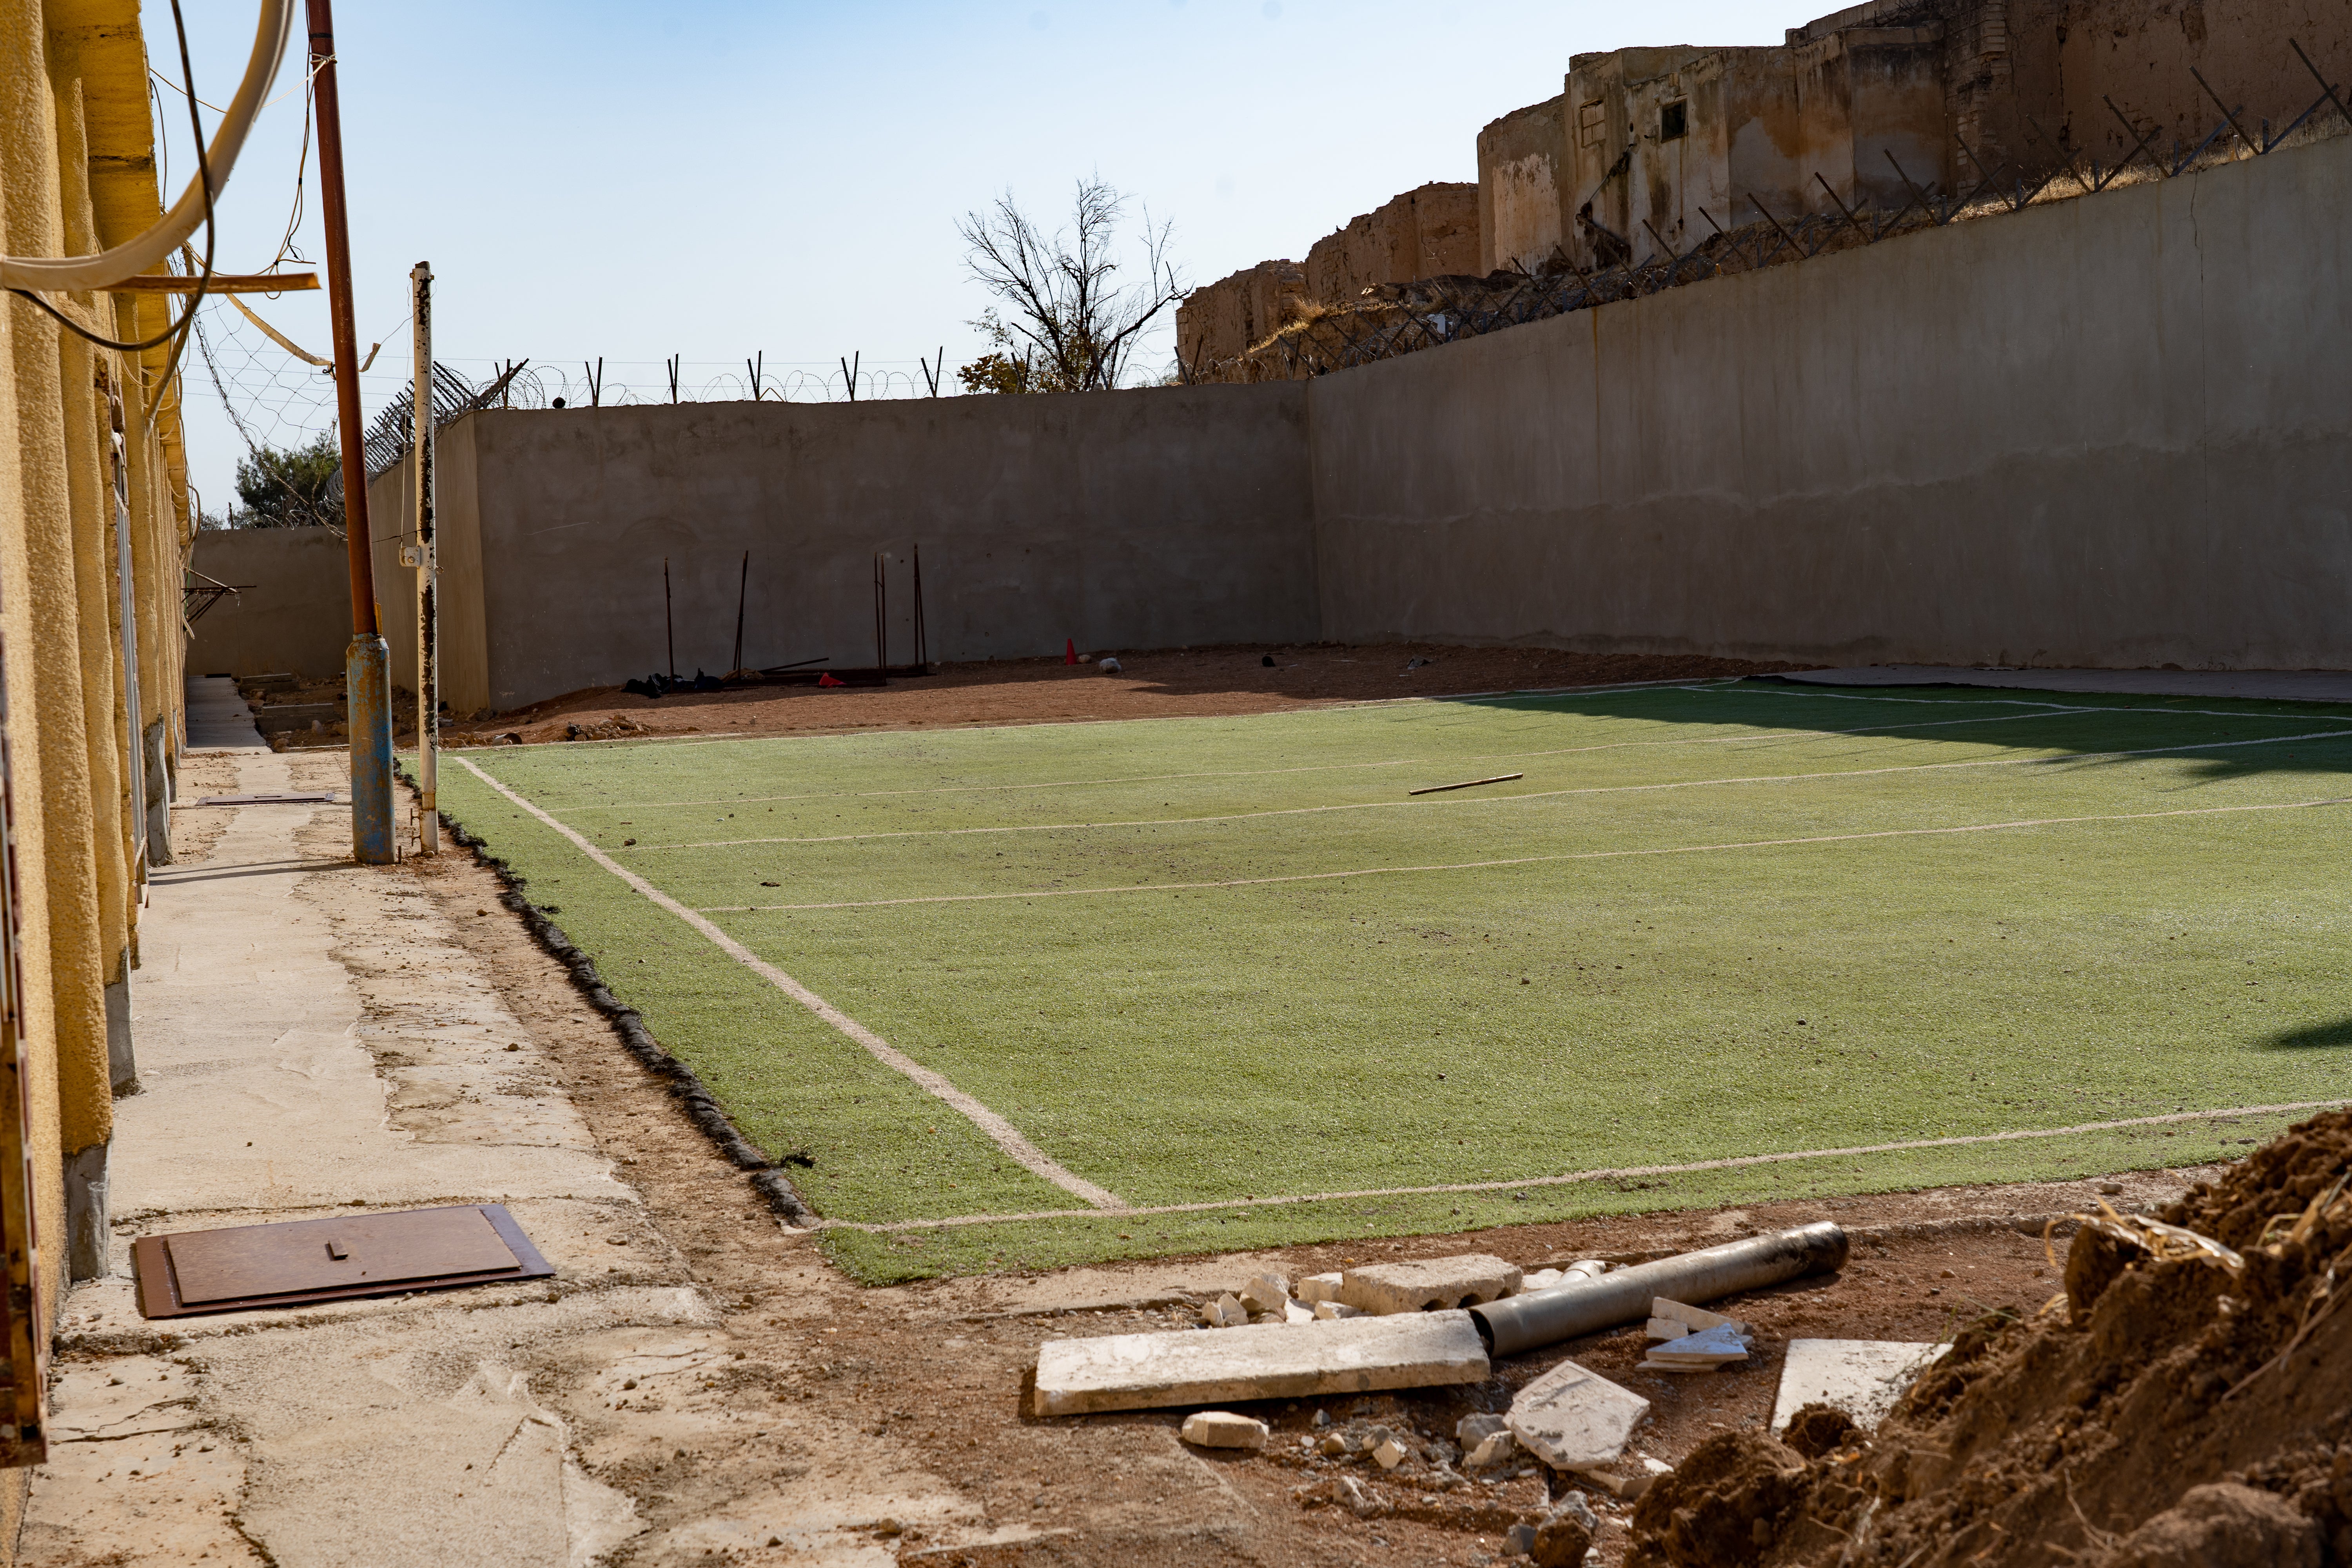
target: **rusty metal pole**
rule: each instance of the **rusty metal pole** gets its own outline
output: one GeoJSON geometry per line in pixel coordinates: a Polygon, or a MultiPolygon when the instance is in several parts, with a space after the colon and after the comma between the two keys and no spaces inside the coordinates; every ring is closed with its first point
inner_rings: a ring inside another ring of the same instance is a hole
{"type": "Polygon", "coordinates": [[[437,562],[436,531],[435,408],[432,340],[431,268],[422,260],[411,270],[414,380],[412,392],[415,612],[417,644],[417,770],[419,854],[438,854],[437,773],[439,679],[437,641],[437,562]]]}
{"type": "Polygon", "coordinates": [[[362,427],[331,0],[307,0],[320,177],[344,499],[353,636],[347,648],[346,668],[354,857],[362,864],[390,864],[398,858],[393,808],[392,711],[388,648],[378,625],[366,492],[367,476],[362,427]]]}

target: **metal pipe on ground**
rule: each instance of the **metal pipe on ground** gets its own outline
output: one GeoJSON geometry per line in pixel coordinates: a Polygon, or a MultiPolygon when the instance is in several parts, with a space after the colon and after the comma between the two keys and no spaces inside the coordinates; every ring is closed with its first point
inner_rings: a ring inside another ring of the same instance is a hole
{"type": "Polygon", "coordinates": [[[1850,1246],[1841,1226],[1824,1221],[1619,1269],[1595,1279],[1583,1279],[1468,1309],[1492,1355],[1512,1355],[1629,1322],[1646,1320],[1654,1297],[1696,1305],[1813,1273],[1837,1271],[1846,1263],[1850,1246]]]}

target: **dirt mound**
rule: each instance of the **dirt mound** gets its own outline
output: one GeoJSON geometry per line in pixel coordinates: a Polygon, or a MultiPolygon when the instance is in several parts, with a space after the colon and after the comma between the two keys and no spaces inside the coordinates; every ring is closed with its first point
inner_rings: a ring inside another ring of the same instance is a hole
{"type": "MultiPolygon", "coordinates": [[[[2340,1310],[2352,1289],[2352,1112],[2334,1111],[2299,1125],[2148,1223],[2106,1215],[2079,1227],[2066,1258],[2066,1293],[2030,1321],[1996,1314],[1967,1329],[1873,1437],[1855,1433],[1812,1457],[1752,1432],[1709,1440],[1644,1497],[1633,1522],[1634,1568],[1728,1568],[1728,1564],[1927,1568],[1961,1563],[2146,1568],[2189,1563],[2352,1565],[2352,1312],[2340,1310]]],[[[1807,1428],[1803,1447],[1827,1436],[1807,1428]]]]}

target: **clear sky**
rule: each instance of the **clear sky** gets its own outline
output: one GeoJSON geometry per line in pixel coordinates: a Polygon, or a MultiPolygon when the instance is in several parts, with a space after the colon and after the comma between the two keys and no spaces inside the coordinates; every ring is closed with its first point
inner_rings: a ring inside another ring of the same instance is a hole
{"type": "MultiPolygon", "coordinates": [[[[681,354],[689,389],[731,374],[758,352],[771,377],[831,373],[850,353],[919,389],[918,357],[944,350],[950,367],[982,352],[968,324],[989,301],[964,269],[954,220],[1007,189],[1041,219],[1063,214],[1074,179],[1096,172],[1175,226],[1173,259],[1195,285],[1273,257],[1300,258],[1321,235],[1422,182],[1475,179],[1476,132],[1491,119],[1559,92],[1571,54],[1637,44],[1767,44],[1832,4],[1761,5],[1700,0],[1665,13],[1615,5],[1451,6],[1371,0],[1100,0],[1095,4],[522,4],[491,0],[343,0],[336,23],[361,343],[385,342],[364,384],[370,413],[407,384],[407,268],[429,258],[437,276],[436,357],[478,382],[499,361],[524,358],[578,377],[585,359],[645,397],[667,397],[664,358],[681,354]]],[[[304,120],[297,47],[224,195],[217,268],[257,271],[273,258],[291,212],[304,120]]],[[[323,425],[326,386],[217,304],[205,315],[234,400],[257,435],[287,442],[323,425]]],[[[252,43],[254,0],[184,0],[200,99],[225,105],[252,43]]],[[[243,443],[197,357],[187,405],[192,475],[209,510],[224,506],[243,443]]],[[[272,325],[321,358],[330,353],[322,293],[248,301],[272,325]]],[[[159,86],[173,193],[192,172],[184,103],[159,86]]],[[[180,76],[168,2],[145,0],[151,65],[168,82],[180,76]]],[[[314,161],[297,247],[320,258],[314,161]]],[[[1172,339],[1163,330],[1138,363],[1161,369],[1172,339]]]]}

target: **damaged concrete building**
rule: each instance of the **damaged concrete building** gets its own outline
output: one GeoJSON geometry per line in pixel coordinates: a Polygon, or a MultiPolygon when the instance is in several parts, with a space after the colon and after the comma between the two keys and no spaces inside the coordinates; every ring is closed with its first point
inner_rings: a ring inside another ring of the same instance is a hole
{"type": "Polygon", "coordinates": [[[1647,47],[1572,56],[1560,95],[1495,119],[1476,137],[1476,186],[1428,184],[1350,224],[1310,250],[1307,266],[1269,260],[1195,291],[1179,315],[1179,352],[1190,374],[1243,353],[1308,311],[1355,300],[1365,289],[1450,275],[1594,268],[1685,253],[1720,230],[1796,215],[1897,209],[1923,192],[1947,199],[2059,167],[2180,155],[2230,114],[2257,135],[2276,132],[2309,103],[2315,86],[2287,40],[2325,59],[2352,42],[2352,10],[2332,0],[1874,0],[1788,30],[1782,45],[1753,47],[1647,47]]]}

